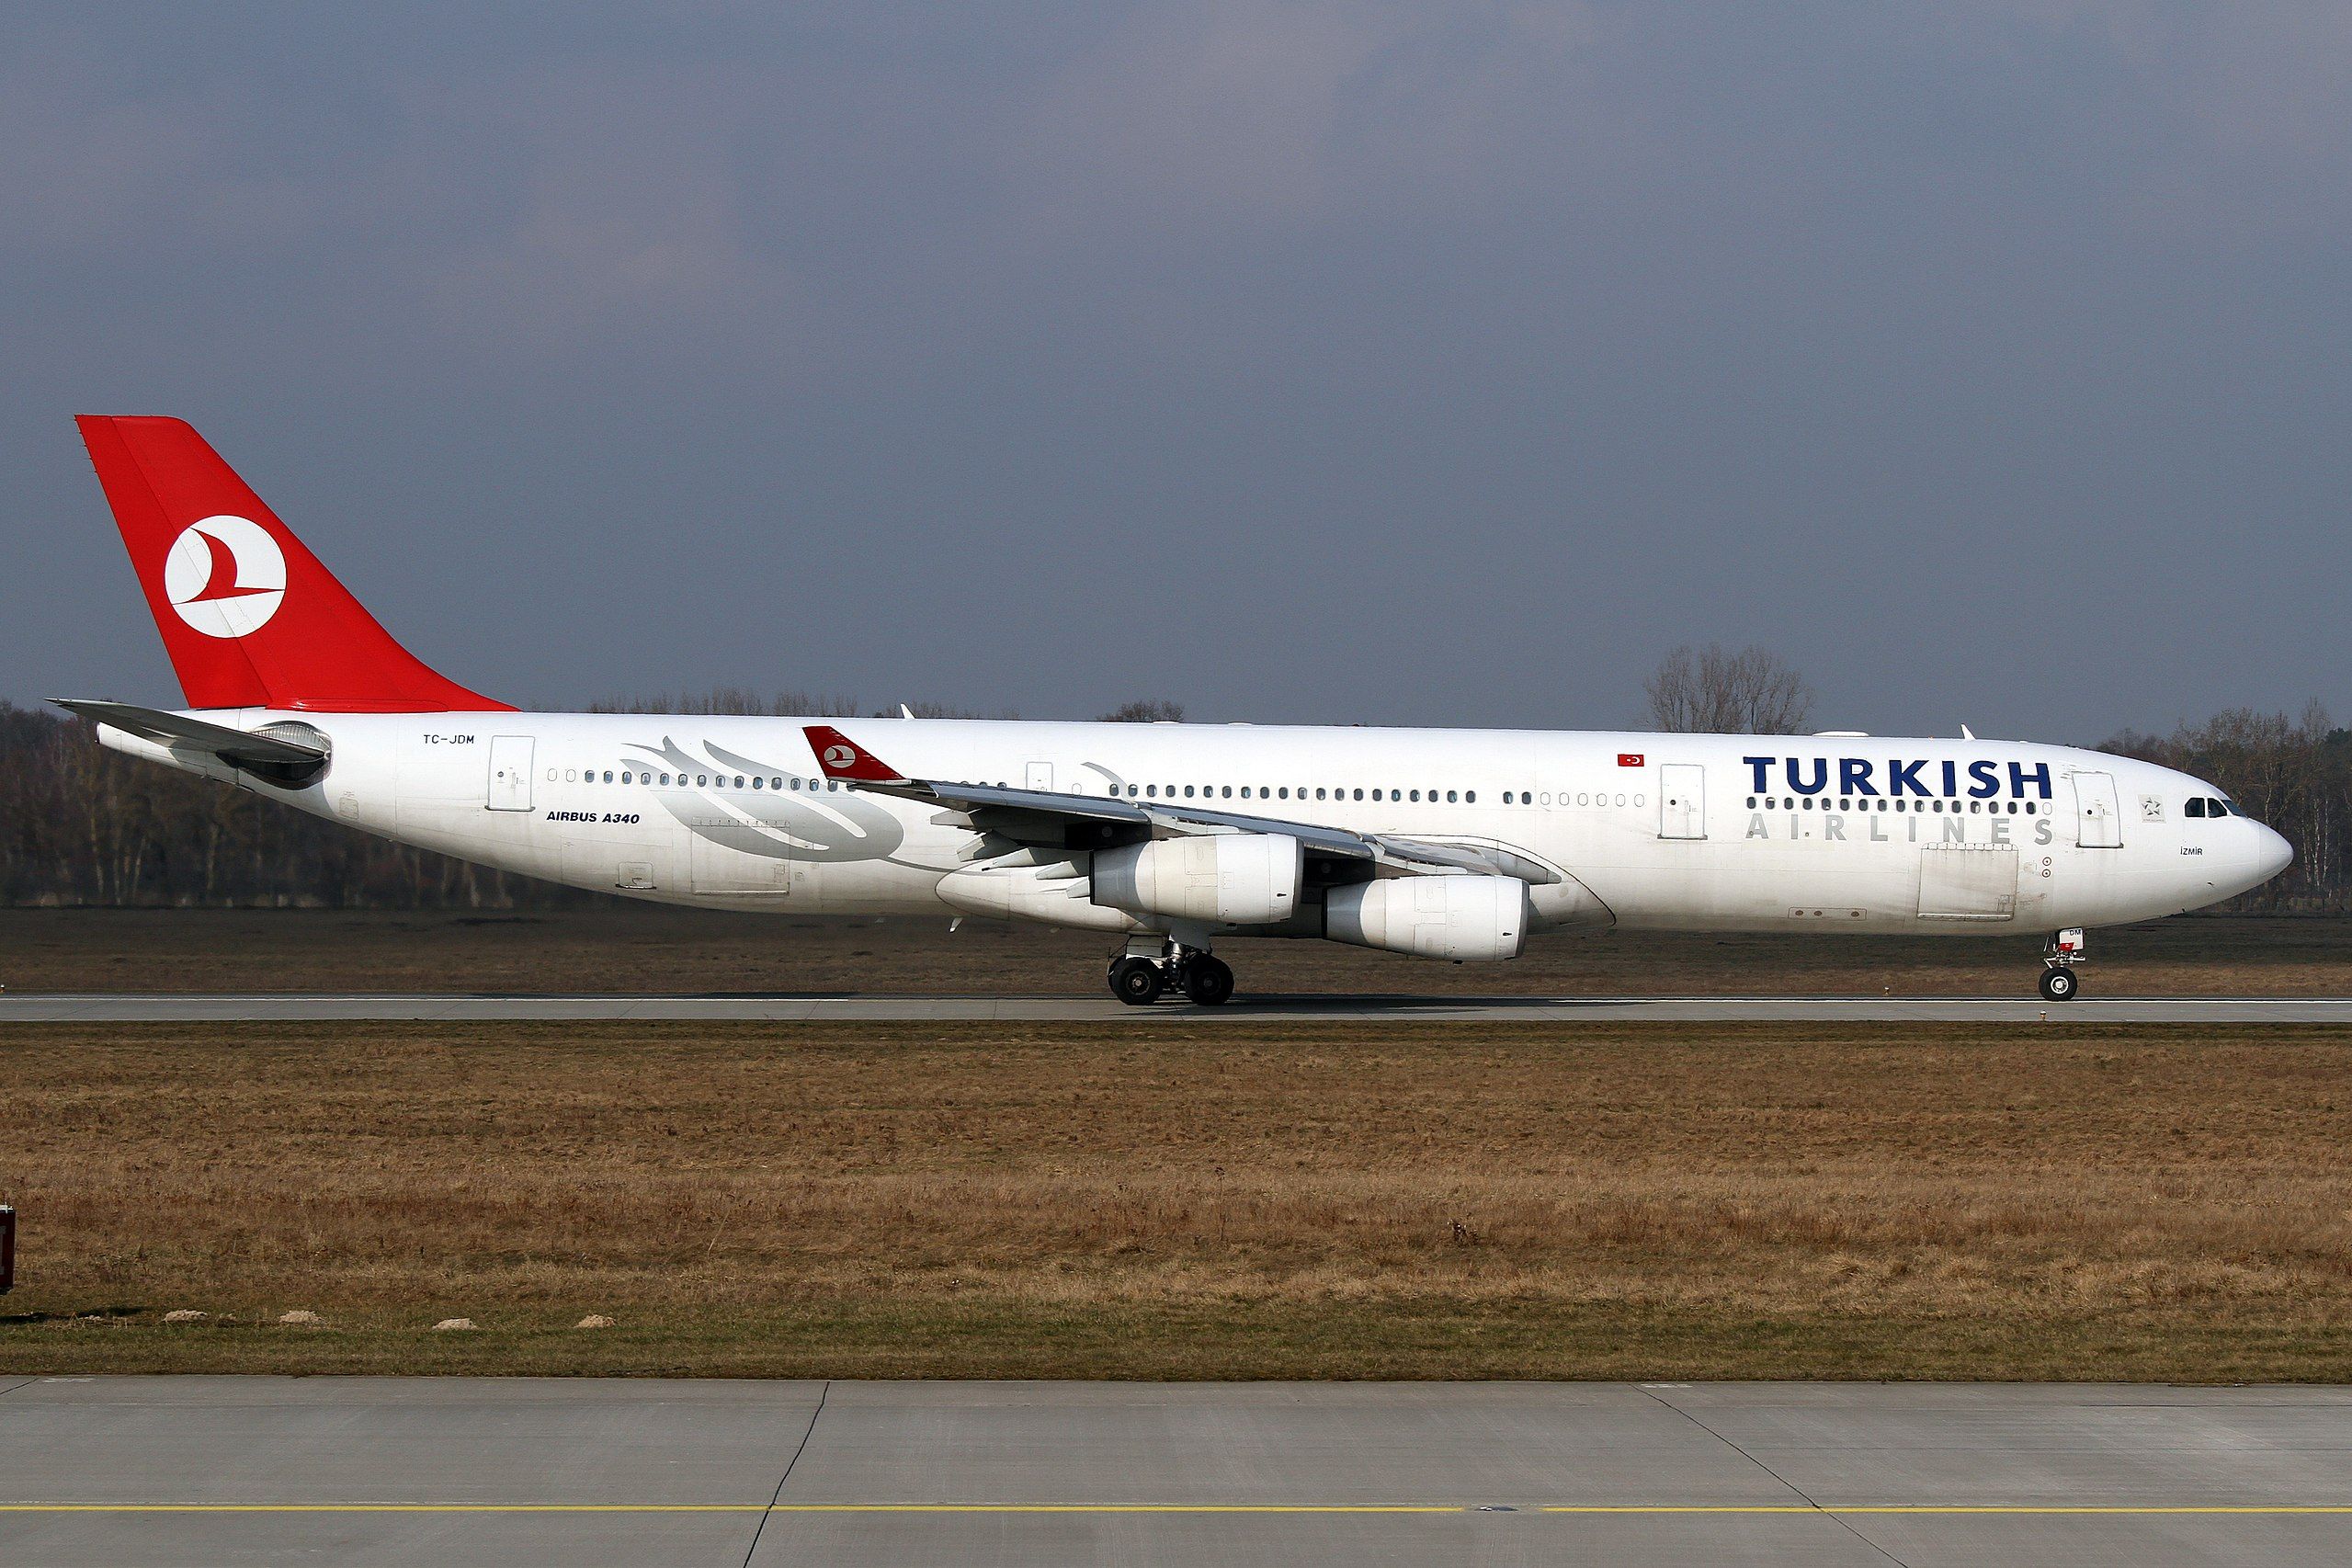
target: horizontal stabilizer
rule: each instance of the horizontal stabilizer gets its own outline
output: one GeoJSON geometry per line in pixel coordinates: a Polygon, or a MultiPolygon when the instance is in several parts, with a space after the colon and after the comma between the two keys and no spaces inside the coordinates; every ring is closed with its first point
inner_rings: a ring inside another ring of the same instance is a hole
{"type": "Polygon", "coordinates": [[[233,764],[295,767],[320,764],[327,759],[327,749],[278,736],[250,733],[176,713],[112,701],[90,699],[52,699],[55,705],[97,722],[161,744],[208,754],[233,764]]]}

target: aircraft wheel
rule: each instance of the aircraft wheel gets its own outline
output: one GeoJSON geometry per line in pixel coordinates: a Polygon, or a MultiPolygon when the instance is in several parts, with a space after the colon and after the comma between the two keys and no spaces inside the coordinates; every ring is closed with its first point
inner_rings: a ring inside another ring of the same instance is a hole
{"type": "Polygon", "coordinates": [[[2065,1002],[2074,999],[2079,991],[2079,981],[2068,966],[2051,966],[2045,970],[2040,983],[2040,994],[2047,1000],[2053,1002],[2065,1002]]]}
{"type": "Polygon", "coordinates": [[[1187,963],[1182,981],[1183,989],[1190,1001],[1199,1006],[1210,1006],[1222,1005],[1232,996],[1234,986],[1234,978],[1229,965],[1203,953],[1187,963]]]}
{"type": "Polygon", "coordinates": [[[1113,965],[1110,974],[1110,985],[1115,995],[1129,1006],[1149,1006],[1158,1000],[1165,987],[1159,966],[1147,959],[1127,958],[1113,965]]]}

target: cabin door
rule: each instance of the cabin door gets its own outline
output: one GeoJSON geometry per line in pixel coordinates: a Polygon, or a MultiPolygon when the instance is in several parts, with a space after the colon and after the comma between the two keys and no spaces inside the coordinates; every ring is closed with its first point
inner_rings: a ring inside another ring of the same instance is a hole
{"type": "Polygon", "coordinates": [[[1660,766],[1660,838],[1694,840],[1707,837],[1704,790],[1705,768],[1699,765],[1668,764],[1660,766]]]}
{"type": "Polygon", "coordinates": [[[2114,776],[2106,772],[2077,772],[2072,775],[2078,802],[2078,845],[2082,847],[2119,847],[2122,844],[2118,793],[2114,776]]]}
{"type": "Polygon", "coordinates": [[[517,812],[530,810],[532,801],[533,736],[494,736],[489,746],[487,803],[489,810],[517,812]]]}

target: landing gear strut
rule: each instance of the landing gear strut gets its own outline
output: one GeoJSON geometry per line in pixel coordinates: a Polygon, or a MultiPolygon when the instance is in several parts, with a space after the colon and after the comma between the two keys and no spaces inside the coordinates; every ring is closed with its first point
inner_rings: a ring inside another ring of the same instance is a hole
{"type": "Polygon", "coordinates": [[[1168,938],[1153,937],[1131,940],[1128,950],[1111,962],[1108,976],[1109,988],[1119,1000],[1131,1006],[1147,1006],[1158,1001],[1165,991],[1173,986],[1197,1006],[1221,1006],[1232,996],[1235,981],[1231,968],[1204,949],[1187,949],[1168,938]]]}
{"type": "Polygon", "coordinates": [[[2084,960],[2084,931],[2080,928],[2068,928],[2052,934],[2045,949],[2045,968],[2040,983],[2040,994],[2050,1002],[2066,1002],[2074,999],[2079,990],[2079,981],[2073,969],[2084,960]]]}

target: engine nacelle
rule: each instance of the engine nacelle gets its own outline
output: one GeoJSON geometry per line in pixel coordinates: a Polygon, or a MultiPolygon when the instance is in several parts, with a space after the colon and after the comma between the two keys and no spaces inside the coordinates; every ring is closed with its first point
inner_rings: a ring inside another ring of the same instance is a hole
{"type": "Polygon", "coordinates": [[[1092,897],[1095,903],[1140,914],[1216,924],[1256,925],[1289,920],[1297,910],[1303,869],[1301,841],[1286,835],[1233,834],[1164,839],[1097,852],[1093,856],[1092,897]]]}
{"type": "Polygon", "coordinates": [[[1520,954],[1532,915],[1526,884],[1515,878],[1486,875],[1426,875],[1383,879],[1330,889],[1325,895],[1325,935],[1332,939],[1412,955],[1456,960],[1504,960],[1520,954]]]}

